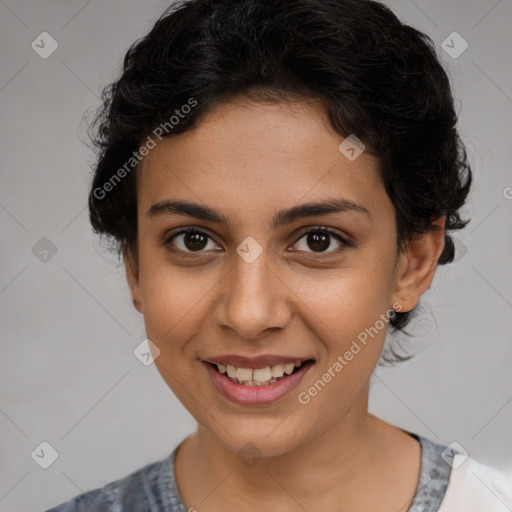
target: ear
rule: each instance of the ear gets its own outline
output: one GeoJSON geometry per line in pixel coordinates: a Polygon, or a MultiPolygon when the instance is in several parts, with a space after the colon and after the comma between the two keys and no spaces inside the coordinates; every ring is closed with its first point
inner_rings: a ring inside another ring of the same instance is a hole
{"type": "Polygon", "coordinates": [[[408,244],[406,250],[398,255],[395,278],[395,288],[393,296],[394,301],[399,303],[402,307],[401,312],[411,311],[417,304],[421,295],[429,288],[432,282],[439,258],[444,248],[445,222],[444,216],[433,223],[432,229],[427,233],[415,235],[408,244]]]}
{"type": "Polygon", "coordinates": [[[126,278],[128,283],[133,304],[136,309],[141,313],[143,312],[140,288],[139,279],[139,275],[138,264],[136,260],[130,250],[125,248],[123,251],[123,257],[125,266],[126,278]]]}

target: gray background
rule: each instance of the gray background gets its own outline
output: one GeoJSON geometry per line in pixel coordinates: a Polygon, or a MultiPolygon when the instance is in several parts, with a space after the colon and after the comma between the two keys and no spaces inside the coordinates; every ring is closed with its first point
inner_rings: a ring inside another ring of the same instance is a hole
{"type": "MultiPolygon", "coordinates": [[[[88,224],[86,201],[91,153],[79,138],[85,139],[83,113],[98,104],[99,89],[116,76],[126,49],[137,38],[145,34],[169,2],[121,0],[0,0],[0,116],[1,122],[0,255],[1,388],[0,411],[1,446],[0,511],[41,511],[87,490],[98,487],[167,455],[196,425],[165,384],[153,365],[145,367],[132,353],[145,336],[142,318],[132,307],[122,268],[93,238],[88,224]],[[48,59],[42,59],[30,46],[42,31],[48,31],[60,46],[48,59]],[[30,455],[45,440],[59,453],[56,461],[44,471],[30,455]],[[32,248],[45,236],[57,247],[57,253],[43,263],[32,248]]],[[[475,459],[503,468],[512,466],[512,373],[509,368],[512,354],[512,188],[512,91],[511,50],[512,0],[476,0],[395,0],[386,2],[400,18],[432,36],[449,73],[460,114],[460,132],[468,148],[476,182],[466,211],[473,221],[457,237],[461,255],[456,263],[438,270],[433,286],[425,296],[423,316],[412,326],[418,335],[416,359],[393,369],[377,369],[371,394],[371,411],[389,421],[441,443],[459,442],[475,459]],[[455,60],[440,45],[455,30],[469,42],[469,48],[455,60]]]]}

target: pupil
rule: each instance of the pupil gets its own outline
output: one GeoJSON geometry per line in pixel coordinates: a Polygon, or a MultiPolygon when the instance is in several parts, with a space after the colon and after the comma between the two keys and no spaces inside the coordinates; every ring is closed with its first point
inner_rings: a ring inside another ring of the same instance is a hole
{"type": "Polygon", "coordinates": [[[329,237],[330,235],[323,232],[316,232],[309,235],[307,240],[309,245],[312,249],[318,249],[321,251],[325,250],[329,247],[330,243],[329,237]]]}
{"type": "Polygon", "coordinates": [[[206,237],[202,234],[198,232],[191,231],[186,233],[184,239],[184,243],[188,249],[193,250],[198,250],[203,249],[206,245],[206,237]]]}

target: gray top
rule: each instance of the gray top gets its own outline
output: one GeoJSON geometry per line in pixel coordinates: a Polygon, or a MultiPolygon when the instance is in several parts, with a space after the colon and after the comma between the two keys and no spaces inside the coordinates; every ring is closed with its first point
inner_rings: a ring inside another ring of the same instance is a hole
{"type": "MultiPolygon", "coordinates": [[[[174,458],[180,444],[165,459],[151,463],[122,478],[107,484],[102,488],[98,488],[76,496],[69,501],[47,510],[46,512],[188,512],[179,493],[174,474],[174,458]]],[[[449,450],[444,454],[444,459],[440,456],[446,447],[421,436],[407,432],[420,442],[422,450],[420,476],[416,494],[412,503],[407,512],[434,512],[438,510],[446,491],[450,475],[451,467],[445,460],[453,456],[453,452],[449,450]]]]}

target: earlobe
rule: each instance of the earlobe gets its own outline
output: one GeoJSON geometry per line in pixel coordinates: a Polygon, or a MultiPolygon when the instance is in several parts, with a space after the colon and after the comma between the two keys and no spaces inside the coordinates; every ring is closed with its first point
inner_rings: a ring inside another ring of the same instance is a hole
{"type": "Polygon", "coordinates": [[[125,251],[123,251],[123,256],[125,267],[126,278],[128,283],[133,305],[140,313],[143,313],[143,310],[141,297],[139,279],[139,274],[137,266],[130,255],[125,251]]]}
{"type": "Polygon", "coordinates": [[[417,304],[421,295],[430,287],[436,270],[438,261],[444,248],[445,222],[444,215],[434,223],[434,227],[428,233],[418,234],[409,243],[405,252],[399,253],[395,281],[395,288],[393,299],[402,306],[401,312],[411,311],[417,304]]]}

